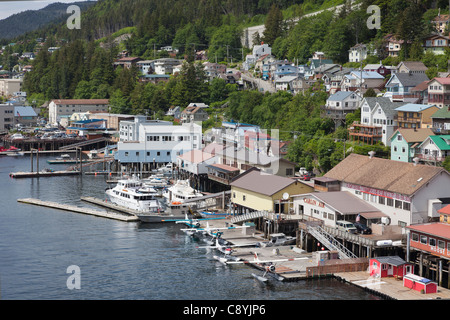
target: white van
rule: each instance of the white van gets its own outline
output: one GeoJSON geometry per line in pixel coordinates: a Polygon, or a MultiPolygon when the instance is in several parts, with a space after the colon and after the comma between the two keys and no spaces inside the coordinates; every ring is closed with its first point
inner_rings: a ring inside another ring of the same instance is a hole
{"type": "Polygon", "coordinates": [[[339,230],[350,233],[355,234],[357,233],[357,230],[353,223],[349,222],[350,221],[339,220],[337,221],[336,222],[336,228],[339,230]]]}

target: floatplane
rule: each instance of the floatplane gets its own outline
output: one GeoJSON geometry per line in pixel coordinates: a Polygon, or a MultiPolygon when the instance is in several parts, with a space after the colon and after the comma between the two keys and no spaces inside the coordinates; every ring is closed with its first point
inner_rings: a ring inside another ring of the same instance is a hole
{"type": "Polygon", "coordinates": [[[233,250],[232,248],[237,247],[242,247],[255,246],[258,244],[256,243],[239,244],[233,245],[226,245],[220,244],[219,239],[221,237],[216,237],[215,245],[211,246],[200,246],[196,248],[207,249],[215,249],[222,253],[224,255],[222,256],[214,255],[213,258],[224,264],[228,261],[239,261],[240,257],[232,256],[233,250]]]}
{"type": "Polygon", "coordinates": [[[309,259],[308,257],[292,258],[278,259],[260,260],[257,253],[255,251],[254,256],[254,260],[226,261],[225,264],[253,264],[258,265],[264,269],[263,274],[259,275],[252,273],[253,277],[262,282],[268,282],[266,275],[270,275],[273,278],[279,281],[283,281],[285,277],[279,276],[281,275],[276,274],[276,262],[283,262],[309,259]]]}
{"type": "MultiPolygon", "coordinates": [[[[235,226],[227,227],[211,228],[209,225],[208,221],[206,223],[206,228],[196,228],[180,229],[184,232],[195,237],[201,238],[202,239],[206,242],[210,243],[211,245],[214,243],[214,239],[219,238],[223,232],[219,230],[229,230],[233,229],[246,228],[250,226],[235,226]]],[[[205,220],[211,220],[211,218],[209,219],[203,219],[205,220]]],[[[221,219],[219,218],[214,218],[217,219],[221,219]]]]}

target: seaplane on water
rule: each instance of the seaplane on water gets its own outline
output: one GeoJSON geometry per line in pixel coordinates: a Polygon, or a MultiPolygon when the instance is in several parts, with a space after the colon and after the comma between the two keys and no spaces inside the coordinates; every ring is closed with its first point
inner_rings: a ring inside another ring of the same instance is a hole
{"type": "Polygon", "coordinates": [[[224,263],[229,264],[255,264],[263,267],[264,271],[261,276],[254,273],[251,273],[253,277],[262,282],[266,282],[269,280],[265,275],[269,275],[275,279],[282,282],[285,278],[275,273],[276,269],[275,264],[278,262],[282,262],[300,260],[309,259],[308,257],[292,258],[264,260],[260,260],[256,252],[254,254],[254,260],[228,261],[224,263]]]}
{"type": "Polygon", "coordinates": [[[238,247],[255,246],[256,244],[257,243],[253,243],[234,245],[224,245],[220,244],[219,239],[219,237],[216,237],[216,241],[214,246],[210,246],[198,247],[197,248],[211,249],[215,249],[224,254],[221,256],[214,255],[213,258],[224,264],[228,261],[238,261],[241,259],[238,257],[232,256],[233,251],[232,247],[238,247]]]}
{"type": "MultiPolygon", "coordinates": [[[[237,226],[227,227],[211,228],[209,225],[208,221],[206,223],[206,228],[199,228],[181,229],[182,231],[195,237],[196,236],[211,244],[215,243],[213,242],[215,238],[219,238],[223,232],[219,231],[220,230],[228,230],[242,228],[246,228],[249,226],[237,226]]],[[[206,220],[212,220],[210,219],[204,219],[206,220]]]]}

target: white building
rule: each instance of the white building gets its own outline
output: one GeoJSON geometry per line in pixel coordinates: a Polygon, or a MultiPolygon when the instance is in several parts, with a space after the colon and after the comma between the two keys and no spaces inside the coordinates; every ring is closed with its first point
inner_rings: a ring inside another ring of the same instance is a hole
{"type": "Polygon", "coordinates": [[[109,99],[54,99],[49,104],[49,124],[58,124],[63,117],[70,117],[74,113],[82,113],[94,111],[101,112],[109,112],[109,99]]]}
{"type": "Polygon", "coordinates": [[[366,45],[364,44],[358,44],[350,48],[349,53],[349,62],[360,62],[366,59],[367,59],[368,53],[368,49],[366,45]]]}
{"type": "Polygon", "coordinates": [[[428,222],[432,218],[439,218],[438,212],[444,205],[444,199],[450,197],[450,173],[442,167],[438,167],[378,158],[371,156],[365,156],[352,153],[323,176],[340,181],[340,190],[349,192],[370,204],[389,217],[391,225],[397,225],[403,227],[415,224],[428,222]]]}
{"type": "Polygon", "coordinates": [[[166,74],[173,74],[174,68],[179,65],[180,65],[182,61],[178,59],[168,58],[162,58],[154,61],[154,72],[161,75],[166,74]]]}
{"type": "Polygon", "coordinates": [[[190,123],[174,126],[172,122],[156,120],[147,121],[145,116],[136,116],[133,121],[121,121],[119,127],[120,140],[118,143],[118,150],[115,157],[121,164],[134,163],[146,164],[151,163],[157,164],[162,163],[176,162],[178,156],[188,151],[194,150],[198,150],[202,148],[202,127],[194,123],[190,123]]]}
{"type": "Polygon", "coordinates": [[[392,102],[389,98],[383,97],[367,97],[363,99],[361,106],[361,124],[380,128],[382,133],[381,141],[384,145],[389,146],[390,144],[390,138],[394,132],[397,126],[397,122],[395,119],[397,112],[395,109],[403,105],[405,103],[397,102],[392,102]]]}

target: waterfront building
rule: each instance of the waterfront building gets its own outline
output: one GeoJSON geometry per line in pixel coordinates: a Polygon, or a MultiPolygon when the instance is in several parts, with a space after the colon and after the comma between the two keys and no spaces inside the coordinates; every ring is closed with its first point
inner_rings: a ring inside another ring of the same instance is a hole
{"type": "Polygon", "coordinates": [[[450,204],[449,204],[437,211],[440,215],[438,222],[434,222],[408,226],[408,229],[410,233],[409,244],[412,249],[444,259],[448,262],[450,261],[450,204]]]}
{"type": "MultiPolygon", "coordinates": [[[[286,177],[294,177],[296,164],[277,155],[270,155],[265,152],[256,152],[242,147],[238,148],[232,146],[216,152],[217,159],[217,163],[223,164],[240,170],[240,174],[254,167],[266,173],[286,177]]],[[[273,150],[277,150],[275,147],[273,150]]],[[[279,150],[275,152],[279,153],[279,150]]]]}
{"type": "Polygon", "coordinates": [[[0,104],[0,132],[5,130],[9,130],[13,128],[14,126],[14,105],[10,103],[5,103],[7,104],[0,104]]]}
{"type": "Polygon", "coordinates": [[[136,116],[133,121],[121,121],[119,135],[118,150],[115,155],[116,160],[121,164],[138,165],[145,165],[154,167],[164,163],[175,163],[178,156],[188,151],[195,150],[200,150],[202,147],[202,135],[201,126],[193,123],[188,123],[180,125],[173,125],[173,123],[168,121],[152,120],[146,120],[146,116],[136,116]]]}
{"type": "Polygon", "coordinates": [[[412,264],[407,262],[401,258],[397,256],[382,256],[369,259],[369,272],[370,276],[382,278],[387,277],[395,277],[401,279],[407,274],[414,272],[414,268],[412,264]]]}
{"type": "Polygon", "coordinates": [[[351,221],[356,221],[359,214],[361,220],[369,227],[374,223],[379,223],[382,217],[387,217],[377,208],[348,191],[330,191],[328,192],[317,192],[295,195],[293,195],[293,201],[295,214],[300,215],[308,216],[314,219],[318,219],[323,221],[325,226],[333,227],[337,227],[336,222],[340,220],[351,221]]]}
{"type": "Polygon", "coordinates": [[[292,196],[313,191],[313,187],[296,179],[288,178],[265,173],[257,168],[251,168],[233,179],[231,183],[231,198],[233,209],[240,213],[265,210],[270,212],[281,213],[294,213],[292,206],[292,196]]]}
{"type": "Polygon", "coordinates": [[[95,111],[100,112],[109,112],[109,99],[55,99],[50,102],[48,107],[49,111],[49,124],[59,124],[63,116],[70,116],[74,113],[82,113],[95,111]]]}
{"type": "Polygon", "coordinates": [[[372,205],[389,217],[391,225],[396,225],[404,227],[438,218],[437,210],[441,209],[446,200],[450,195],[450,173],[445,168],[413,163],[409,163],[373,157],[373,154],[366,156],[352,153],[323,176],[340,181],[340,190],[350,192],[372,205]]]}

